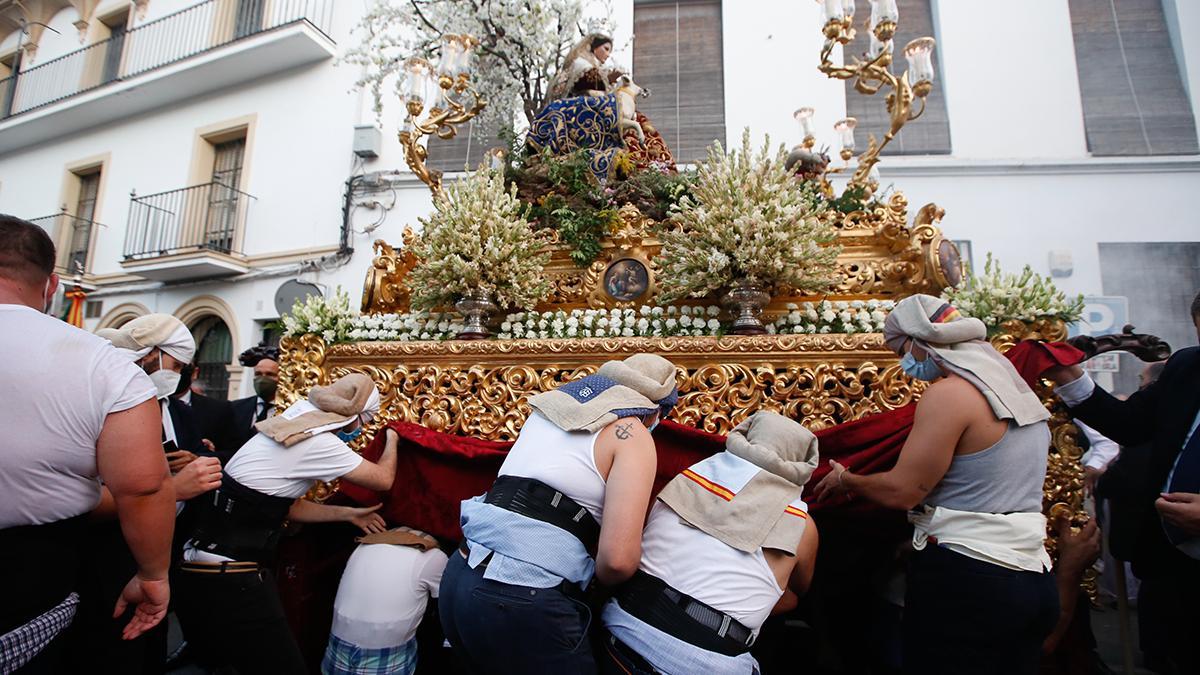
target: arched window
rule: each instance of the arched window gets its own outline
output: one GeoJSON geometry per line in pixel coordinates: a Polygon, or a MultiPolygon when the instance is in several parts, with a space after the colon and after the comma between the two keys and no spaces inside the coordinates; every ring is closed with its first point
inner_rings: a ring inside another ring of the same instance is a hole
{"type": "Polygon", "coordinates": [[[197,344],[197,350],[195,360],[197,367],[193,380],[202,386],[205,395],[220,400],[228,399],[229,373],[227,367],[232,359],[232,339],[228,326],[218,317],[210,316],[202,319],[191,328],[197,344]]]}

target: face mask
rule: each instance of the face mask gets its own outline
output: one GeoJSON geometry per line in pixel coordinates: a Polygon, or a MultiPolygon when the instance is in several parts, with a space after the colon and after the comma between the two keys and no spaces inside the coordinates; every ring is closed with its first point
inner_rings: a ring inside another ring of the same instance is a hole
{"type": "Polygon", "coordinates": [[[910,352],[904,355],[900,361],[900,365],[903,371],[909,376],[920,380],[931,381],[936,379],[944,374],[941,368],[929,357],[921,361],[917,361],[910,352]]]}
{"type": "Polygon", "coordinates": [[[176,392],[180,382],[181,374],[162,367],[162,355],[160,351],[158,355],[158,369],[152,373],[149,373],[149,377],[156,388],[156,395],[159,400],[165,398],[176,392]]]}
{"type": "Polygon", "coordinates": [[[52,306],[53,296],[51,293],[51,279],[47,279],[46,286],[43,295],[43,306],[44,308],[43,313],[49,314],[52,306]]]}
{"type": "Polygon", "coordinates": [[[346,432],[342,430],[338,430],[336,434],[339,439],[346,443],[350,443],[362,433],[362,427],[360,426],[350,432],[346,432]]]}
{"type": "Polygon", "coordinates": [[[269,402],[273,401],[277,388],[277,381],[271,378],[264,376],[256,376],[253,380],[253,386],[256,393],[263,400],[269,402]]]}

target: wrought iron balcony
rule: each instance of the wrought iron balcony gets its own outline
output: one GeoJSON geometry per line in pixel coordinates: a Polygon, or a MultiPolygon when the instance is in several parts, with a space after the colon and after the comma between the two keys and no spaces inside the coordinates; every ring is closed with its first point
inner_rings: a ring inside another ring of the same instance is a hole
{"type": "Polygon", "coordinates": [[[205,0],[195,5],[123,31],[115,31],[112,37],[0,79],[0,153],[109,121],[118,120],[178,100],[243,83],[280,71],[333,56],[336,48],[329,36],[336,0],[205,0]],[[116,96],[137,91],[135,96],[116,96]]]}
{"type": "Polygon", "coordinates": [[[76,217],[64,211],[57,214],[30,219],[29,222],[39,225],[53,236],[65,228],[70,232],[66,256],[63,262],[63,268],[68,275],[89,273],[88,256],[93,235],[97,228],[105,226],[93,220],[76,217]]]}
{"type": "Polygon", "coordinates": [[[125,240],[122,265],[126,270],[148,278],[165,281],[234,274],[247,270],[239,249],[242,228],[246,226],[253,196],[217,181],[185,188],[149,195],[132,197],[125,240]]]}

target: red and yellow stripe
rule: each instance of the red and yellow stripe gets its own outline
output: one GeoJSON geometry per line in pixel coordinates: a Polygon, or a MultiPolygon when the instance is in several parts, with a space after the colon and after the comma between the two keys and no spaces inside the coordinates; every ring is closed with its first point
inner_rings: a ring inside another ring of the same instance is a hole
{"type": "Polygon", "coordinates": [[[736,493],[718,484],[713,482],[689,469],[685,469],[681,474],[688,478],[707,490],[727,501],[731,501],[736,493]]]}
{"type": "Polygon", "coordinates": [[[952,322],[961,318],[958,310],[948,303],[941,306],[930,318],[931,323],[935,324],[952,322]]]}
{"type": "Polygon", "coordinates": [[[807,519],[808,518],[808,514],[802,510],[790,505],[785,508],[785,513],[807,519]]]}

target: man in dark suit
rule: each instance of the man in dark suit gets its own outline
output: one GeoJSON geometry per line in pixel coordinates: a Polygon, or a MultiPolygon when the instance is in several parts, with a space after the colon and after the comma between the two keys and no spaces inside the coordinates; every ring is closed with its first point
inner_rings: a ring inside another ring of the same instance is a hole
{"type": "Polygon", "coordinates": [[[255,435],[254,424],[274,415],[276,411],[274,403],[279,374],[279,349],[265,344],[260,344],[243,352],[239,358],[242,365],[254,369],[254,383],[255,395],[233,401],[232,406],[234,419],[233,428],[234,442],[238,448],[255,435]]]}
{"type": "MultiPolygon", "coordinates": [[[[1147,532],[1145,550],[1139,557],[1139,571],[1143,571],[1148,581],[1168,589],[1171,607],[1163,608],[1168,617],[1167,641],[1173,673],[1200,673],[1200,649],[1195,648],[1195,636],[1200,634],[1200,431],[1200,347],[1190,347],[1176,351],[1167,362],[1158,380],[1122,402],[1094,384],[1079,366],[1056,367],[1044,374],[1056,383],[1056,391],[1074,416],[1126,447],[1148,443],[1148,465],[1145,479],[1139,487],[1140,500],[1154,504],[1154,511],[1147,510],[1141,526],[1147,532]]],[[[1191,315],[1200,341],[1200,294],[1191,305],[1191,315]]]]}
{"type": "Polygon", "coordinates": [[[230,402],[216,399],[199,394],[192,390],[192,381],[196,368],[195,364],[190,364],[182,371],[180,383],[170,403],[171,418],[185,417],[190,433],[196,434],[194,439],[188,438],[189,443],[180,442],[180,448],[185,449],[198,446],[213,456],[217,457],[223,466],[240,446],[240,436],[234,433],[234,412],[230,402]]]}

